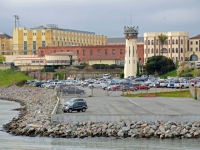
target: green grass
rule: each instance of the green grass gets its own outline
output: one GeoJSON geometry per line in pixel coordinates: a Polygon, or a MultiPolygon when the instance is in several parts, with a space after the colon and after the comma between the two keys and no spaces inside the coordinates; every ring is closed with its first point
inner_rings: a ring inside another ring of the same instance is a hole
{"type": "Polygon", "coordinates": [[[24,74],[24,73],[20,71],[16,71],[15,69],[8,69],[6,70],[0,70],[0,86],[7,86],[15,82],[23,80],[33,80],[33,78],[29,77],[30,76],[24,74]]]}
{"type": "Polygon", "coordinates": [[[181,91],[166,92],[160,92],[154,93],[156,92],[152,93],[145,93],[131,94],[125,94],[121,96],[128,97],[144,97],[142,96],[146,94],[150,94],[154,95],[155,93],[156,97],[183,97],[190,98],[192,97],[189,91],[190,90],[179,90],[181,91]]]}
{"type": "Polygon", "coordinates": [[[178,71],[175,70],[171,71],[167,73],[160,76],[160,78],[165,79],[169,76],[177,77],[175,76],[177,76],[177,72],[178,71]]]}

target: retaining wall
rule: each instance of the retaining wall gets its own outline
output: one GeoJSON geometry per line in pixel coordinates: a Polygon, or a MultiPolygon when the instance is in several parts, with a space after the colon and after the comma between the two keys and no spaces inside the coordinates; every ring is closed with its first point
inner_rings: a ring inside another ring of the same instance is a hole
{"type": "Polygon", "coordinates": [[[82,122],[86,121],[101,122],[118,122],[121,120],[127,120],[144,121],[155,121],[159,120],[166,121],[170,121],[187,122],[200,121],[200,116],[196,115],[158,115],[75,115],[57,114],[52,114],[51,118],[53,122],[61,123],[74,122],[82,122]]]}

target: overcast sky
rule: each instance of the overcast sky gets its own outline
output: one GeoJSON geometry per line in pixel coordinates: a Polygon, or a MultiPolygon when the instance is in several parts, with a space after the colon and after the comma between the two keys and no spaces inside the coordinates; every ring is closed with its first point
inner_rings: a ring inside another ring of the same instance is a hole
{"type": "Polygon", "coordinates": [[[14,26],[14,15],[19,15],[21,25],[30,28],[40,25],[47,24],[57,24],[59,27],[69,29],[79,30],[95,32],[96,34],[105,35],[108,37],[123,37],[123,27],[132,25],[135,26],[139,26],[139,36],[143,36],[144,32],[152,32],[183,31],[189,32],[190,37],[200,34],[200,0],[0,0],[0,32],[12,35],[12,30],[14,26]]]}

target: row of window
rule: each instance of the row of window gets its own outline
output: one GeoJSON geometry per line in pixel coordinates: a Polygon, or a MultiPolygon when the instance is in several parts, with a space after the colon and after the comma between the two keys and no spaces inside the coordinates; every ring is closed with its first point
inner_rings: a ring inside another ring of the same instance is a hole
{"type": "MultiPolygon", "coordinates": [[[[193,41],[190,41],[190,45],[193,45],[193,41]]],[[[198,45],[198,41],[195,41],[196,45],[198,45]]]]}
{"type": "MultiPolygon", "coordinates": [[[[171,41],[172,44],[178,44],[179,43],[178,39],[174,40],[173,38],[172,42],[171,40],[167,40],[169,41],[166,40],[164,44],[170,44],[170,41],[171,41]]],[[[159,45],[159,40],[153,41],[155,40],[150,40],[152,41],[148,40],[148,45],[154,45],[154,43],[157,45],[159,45]]],[[[183,39],[182,40],[181,38],[180,43],[183,44],[183,39]]],[[[146,41],[145,42],[146,44],[146,41]]]]}
{"type": "MultiPolygon", "coordinates": [[[[34,31],[33,36],[36,36],[36,33],[34,31]]],[[[42,32],[42,35],[45,35],[45,32],[42,32]]],[[[27,36],[27,33],[24,33],[24,36],[27,36]]]]}
{"type": "MultiPolygon", "coordinates": [[[[173,53],[178,53],[178,48],[174,49],[173,47],[172,52],[173,53]]],[[[170,53],[170,47],[168,51],[166,50],[168,49],[164,49],[163,52],[166,53],[170,53]]],[[[180,51],[180,53],[183,53],[183,48],[181,48],[180,51]]],[[[152,53],[154,53],[154,49],[152,47],[151,52],[152,53]]],[[[148,49],[148,55],[150,53],[150,49],[148,49]]],[[[156,53],[158,53],[158,49],[156,49],[156,53]]],[[[146,49],[146,51],[147,51],[147,50],[146,49]]]]}
{"type": "Polygon", "coordinates": [[[43,63],[45,61],[41,60],[32,60],[32,63],[43,63]]]}
{"type": "Polygon", "coordinates": [[[70,60],[47,60],[47,63],[70,63],[70,60]]]}
{"type": "MultiPolygon", "coordinates": [[[[101,55],[102,51],[102,50],[99,49],[97,52],[98,55],[101,55]]],[[[114,55],[116,54],[116,50],[114,48],[112,51],[113,56],[114,55]]],[[[86,54],[86,50],[82,50],[82,53],[84,57],[86,54]]],[[[123,54],[123,50],[121,49],[120,48],[119,54],[122,55],[123,54]]],[[[108,49],[104,50],[104,54],[107,55],[108,54],[108,50],[106,50],[108,49]]],[[[89,53],[92,57],[93,54],[93,50],[90,50],[89,53]]],[[[63,50],[57,51],[58,50],[54,50],[54,53],[59,52],[63,52],[63,50]]],[[[80,51],[78,50],[76,51],[77,57],[79,55],[80,51]]],[[[44,56],[44,52],[42,50],[41,52],[41,56],[44,56]]],[[[67,50],[67,52],[70,52],[70,50],[67,50]]],[[[48,54],[50,54],[50,51],[48,51],[48,54]]]]}

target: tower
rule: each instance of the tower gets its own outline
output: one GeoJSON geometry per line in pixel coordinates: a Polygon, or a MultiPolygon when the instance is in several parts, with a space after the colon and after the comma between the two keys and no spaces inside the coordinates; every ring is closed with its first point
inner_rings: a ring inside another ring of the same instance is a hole
{"type": "Polygon", "coordinates": [[[124,78],[127,78],[129,76],[135,76],[136,78],[137,68],[137,63],[138,59],[137,50],[137,42],[138,32],[139,28],[134,26],[135,27],[129,26],[131,27],[125,26],[124,29],[124,35],[126,40],[125,51],[126,51],[125,54],[125,59],[124,74],[124,78]]]}

